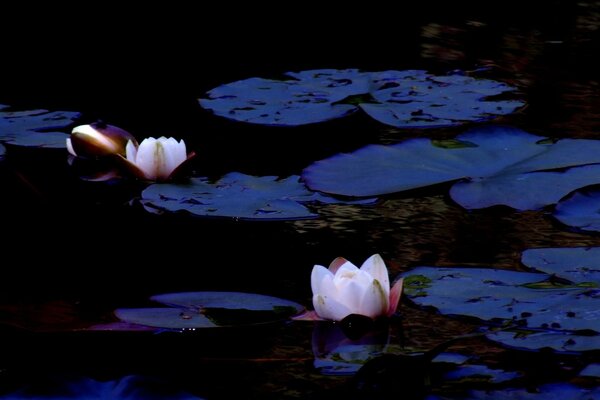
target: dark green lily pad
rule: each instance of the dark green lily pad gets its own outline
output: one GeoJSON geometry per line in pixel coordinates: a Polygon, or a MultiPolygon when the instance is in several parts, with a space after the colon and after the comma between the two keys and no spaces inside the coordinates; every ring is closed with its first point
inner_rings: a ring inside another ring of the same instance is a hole
{"type": "MultiPolygon", "coordinates": [[[[257,220],[285,220],[318,217],[301,203],[316,202],[329,203],[336,202],[349,203],[309,191],[296,175],[282,179],[272,176],[265,176],[259,177],[233,172],[226,175],[216,182],[211,184],[206,178],[192,178],[188,183],[168,184],[152,184],[142,192],[142,203],[149,212],[171,211],[184,211],[201,216],[230,217],[257,220]]],[[[373,199],[361,199],[360,203],[373,202],[373,199]]]]}
{"type": "Polygon", "coordinates": [[[57,132],[65,129],[73,125],[80,116],[80,113],[67,111],[51,111],[40,109],[39,110],[9,111],[9,106],[0,106],[0,141],[8,143],[16,146],[35,147],[58,148],[65,148],[68,135],[64,133],[57,132]]]}
{"type": "Polygon", "coordinates": [[[303,307],[295,302],[264,295],[235,292],[187,292],[153,296],[151,300],[164,304],[170,307],[152,308],[119,309],[115,310],[115,315],[124,322],[159,328],[174,329],[189,329],[242,326],[269,323],[284,320],[303,311],[303,307]]]}
{"type": "Polygon", "coordinates": [[[455,396],[449,397],[433,395],[428,396],[426,400],[455,400],[459,399],[466,400],[559,400],[590,400],[600,398],[600,387],[592,388],[585,388],[566,383],[545,384],[533,391],[529,388],[512,388],[482,391],[478,390],[469,391],[467,395],[459,397],[455,396]]]}
{"type": "MultiPolygon", "coordinates": [[[[525,327],[545,332],[573,335],[585,333],[583,337],[588,336],[596,339],[582,339],[584,346],[599,345],[598,334],[600,323],[600,290],[590,287],[586,283],[579,284],[557,279],[551,275],[540,273],[533,273],[481,268],[450,268],[418,267],[404,274],[404,288],[406,296],[418,305],[435,307],[439,312],[449,315],[474,317],[489,322],[514,323],[518,321],[525,327]]],[[[569,339],[541,336],[544,342],[536,341],[539,336],[525,335],[521,342],[530,341],[526,344],[531,348],[551,347],[558,351],[564,351],[564,342],[569,339]]],[[[507,335],[488,335],[493,338],[507,339],[507,335]]],[[[575,335],[573,340],[580,340],[575,335]]]]}
{"type": "Polygon", "coordinates": [[[586,231],[600,232],[600,189],[591,189],[589,190],[582,190],[574,193],[567,198],[559,202],[556,207],[553,216],[563,224],[586,231]]]}
{"type": "Polygon", "coordinates": [[[600,247],[575,247],[571,248],[549,248],[529,249],[523,252],[522,257],[522,263],[532,268],[550,274],[554,274],[578,284],[589,283],[596,287],[600,287],[600,247]]]}
{"type": "Polygon", "coordinates": [[[302,177],[309,188],[332,194],[351,196],[373,196],[409,190],[446,182],[461,180],[452,186],[449,194],[460,205],[469,209],[483,208],[495,205],[506,205],[520,210],[537,209],[556,202],[568,193],[580,187],[600,182],[600,165],[590,165],[600,162],[600,140],[564,139],[552,142],[518,129],[506,127],[486,127],[471,130],[450,143],[434,141],[423,138],[409,140],[393,145],[370,145],[348,154],[340,154],[314,163],[303,170],[302,177]]]}
{"type": "Polygon", "coordinates": [[[278,80],[251,78],[223,85],[209,91],[206,99],[200,99],[201,106],[220,116],[238,121],[270,125],[290,126],[320,122],[345,116],[356,111],[360,108],[379,122],[397,127],[431,127],[455,125],[470,121],[479,121],[510,113],[523,105],[523,101],[511,100],[494,100],[489,97],[516,90],[513,86],[487,79],[477,79],[461,75],[435,76],[421,70],[362,72],[356,69],[337,70],[333,69],[322,69],[285,73],[291,80],[278,80]]]}

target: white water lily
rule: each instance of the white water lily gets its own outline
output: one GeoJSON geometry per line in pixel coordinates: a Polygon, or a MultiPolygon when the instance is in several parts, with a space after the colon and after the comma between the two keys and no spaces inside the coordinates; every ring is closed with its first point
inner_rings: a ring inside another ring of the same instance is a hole
{"type": "Polygon", "coordinates": [[[157,180],[159,181],[168,179],[176,168],[188,159],[185,142],[181,139],[178,143],[175,138],[167,138],[163,136],[157,139],[151,137],[144,139],[138,147],[131,141],[127,143],[126,150],[126,159],[139,170],[139,176],[149,180],[157,180]]]}
{"type": "Polygon", "coordinates": [[[136,145],[135,137],[128,132],[120,128],[100,122],[78,126],[73,129],[70,137],[66,139],[66,144],[68,152],[73,156],[80,157],[94,158],[120,154],[125,156],[125,150],[126,144],[130,141],[136,145]]]}
{"type": "Polygon", "coordinates": [[[330,264],[329,268],[319,265],[314,265],[311,276],[311,283],[313,294],[313,303],[316,313],[320,318],[339,321],[351,314],[359,314],[373,319],[383,316],[389,316],[396,311],[402,288],[402,280],[398,281],[391,290],[387,269],[383,260],[379,255],[375,254],[367,259],[360,268],[341,257],[336,259],[330,264]]]}

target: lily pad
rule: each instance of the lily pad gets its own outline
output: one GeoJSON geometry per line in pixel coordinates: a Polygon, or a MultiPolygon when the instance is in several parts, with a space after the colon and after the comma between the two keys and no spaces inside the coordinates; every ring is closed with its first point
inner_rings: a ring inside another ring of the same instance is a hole
{"type": "Polygon", "coordinates": [[[475,380],[484,382],[497,384],[498,383],[502,383],[519,378],[521,374],[517,372],[492,369],[484,365],[472,364],[474,365],[461,365],[452,370],[443,375],[446,380],[455,381],[461,380],[462,381],[467,380],[471,381],[475,380]]]}
{"type": "Polygon", "coordinates": [[[520,350],[537,351],[544,349],[552,349],[558,352],[565,353],[578,353],[588,351],[592,351],[600,349],[600,336],[596,335],[587,336],[564,332],[517,331],[501,331],[488,334],[487,338],[508,347],[520,350]]]}
{"type": "Polygon", "coordinates": [[[200,400],[201,398],[183,391],[172,383],[164,380],[140,375],[128,375],[116,380],[102,381],[86,377],[82,377],[74,379],[54,380],[50,382],[46,379],[38,383],[31,384],[26,387],[4,395],[0,395],[0,399],[20,399],[58,400],[79,399],[113,399],[117,400],[154,399],[191,400],[200,400]]]}
{"type": "Polygon", "coordinates": [[[189,329],[242,326],[274,322],[286,319],[303,311],[303,307],[296,303],[286,300],[264,295],[235,292],[185,292],[153,296],[151,300],[164,304],[170,307],[150,308],[125,308],[115,310],[115,316],[125,322],[140,325],[170,329],[189,329]]]}
{"type": "Polygon", "coordinates": [[[567,198],[559,202],[556,207],[553,216],[563,224],[580,229],[584,231],[600,232],[600,189],[592,189],[575,192],[567,198]]]}
{"type": "Polygon", "coordinates": [[[522,257],[522,263],[530,267],[543,272],[556,275],[569,280],[575,283],[589,283],[600,288],[600,247],[574,247],[572,248],[549,248],[529,249],[523,252],[522,257]]]}
{"type": "Polygon", "coordinates": [[[275,80],[259,78],[251,78],[226,84],[213,89],[206,94],[208,98],[200,99],[200,105],[220,116],[238,121],[270,125],[292,126],[320,122],[345,116],[356,111],[360,108],[373,118],[385,124],[397,127],[431,127],[455,125],[469,121],[479,121],[510,113],[523,106],[523,102],[515,100],[494,100],[489,97],[516,90],[504,83],[486,79],[478,79],[462,75],[435,76],[421,70],[362,72],[356,69],[320,69],[285,73],[289,80],[275,80]]]}
{"type": "Polygon", "coordinates": [[[495,390],[488,390],[484,391],[478,390],[469,391],[467,395],[459,397],[455,396],[449,397],[433,395],[428,396],[425,400],[455,400],[459,399],[470,400],[567,400],[588,400],[600,398],[600,387],[592,388],[585,388],[566,383],[545,384],[533,391],[529,388],[511,388],[495,390]]]}
{"type": "MultiPolygon", "coordinates": [[[[541,335],[543,342],[536,340],[540,336],[522,335],[523,341],[531,341],[527,344],[530,348],[551,347],[558,351],[564,351],[564,344],[570,339],[579,340],[578,336],[565,339],[564,335],[581,335],[596,339],[581,339],[587,351],[590,345],[599,346],[598,328],[600,324],[600,290],[587,287],[590,285],[558,281],[551,275],[540,273],[521,272],[481,268],[450,268],[418,267],[404,274],[404,285],[406,296],[418,305],[435,307],[442,314],[468,316],[491,322],[513,323],[518,321],[531,330],[560,334],[564,334],[562,338],[541,335]]],[[[503,344],[510,337],[506,335],[488,335],[490,339],[498,338],[503,344]]]]}
{"type": "Polygon", "coordinates": [[[13,111],[9,111],[9,106],[2,106],[0,109],[0,141],[18,146],[33,147],[62,148],[66,148],[65,139],[68,137],[66,133],[57,132],[65,129],[72,125],[80,117],[80,113],[67,111],[50,111],[42,109],[35,110],[13,111]]]}
{"type": "Polygon", "coordinates": [[[515,128],[505,127],[486,127],[471,130],[451,141],[441,142],[423,138],[412,139],[392,145],[370,145],[348,154],[341,154],[313,163],[303,171],[302,176],[309,188],[332,194],[351,196],[374,196],[404,191],[441,183],[461,180],[452,186],[449,194],[459,204],[468,209],[475,209],[498,205],[505,205],[521,210],[536,209],[555,203],[568,193],[580,187],[600,182],[600,165],[591,165],[600,163],[600,140],[564,139],[553,142],[515,128]]]}
{"type": "MultiPolygon", "coordinates": [[[[285,220],[318,217],[301,203],[317,202],[325,203],[346,202],[308,190],[298,176],[292,176],[282,179],[272,176],[252,176],[235,172],[226,175],[216,182],[211,184],[206,178],[193,178],[187,183],[179,184],[152,184],[142,192],[142,203],[148,211],[153,212],[170,211],[168,212],[184,211],[201,216],[230,217],[257,220],[285,220]]],[[[373,199],[367,199],[366,202],[373,202],[373,199]]],[[[359,203],[365,203],[363,198],[359,203]]]]}

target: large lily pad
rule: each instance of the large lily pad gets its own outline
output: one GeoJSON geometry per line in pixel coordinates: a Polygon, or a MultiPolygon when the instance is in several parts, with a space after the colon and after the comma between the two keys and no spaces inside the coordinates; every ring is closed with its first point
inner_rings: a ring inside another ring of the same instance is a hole
{"type": "Polygon", "coordinates": [[[435,184],[460,180],[451,187],[450,194],[457,203],[468,209],[475,209],[498,205],[506,205],[520,210],[537,209],[555,203],[568,193],[580,187],[600,182],[600,165],[592,165],[600,162],[600,140],[564,139],[553,142],[515,128],[505,127],[486,127],[472,130],[450,141],[441,142],[423,138],[409,140],[393,145],[370,145],[348,154],[340,154],[314,163],[304,170],[302,176],[309,188],[327,193],[351,196],[374,196],[419,188],[435,184]]]}
{"type": "Polygon", "coordinates": [[[516,90],[513,86],[487,79],[477,79],[461,75],[435,76],[421,70],[362,72],[356,69],[336,70],[332,68],[285,73],[289,80],[275,80],[259,78],[251,78],[226,84],[213,89],[207,93],[208,98],[200,100],[200,105],[220,116],[238,121],[271,125],[291,126],[319,122],[344,116],[361,109],[380,122],[397,127],[430,127],[454,125],[469,121],[478,121],[510,113],[525,103],[514,100],[494,100],[489,97],[516,90]]]}
{"type": "Polygon", "coordinates": [[[572,248],[549,248],[529,249],[523,252],[522,257],[522,262],[527,266],[546,273],[556,275],[569,280],[575,283],[590,283],[600,288],[600,247],[574,247],[572,248]]]}
{"type": "Polygon", "coordinates": [[[500,343],[504,346],[520,350],[538,351],[544,349],[553,349],[562,353],[578,353],[586,351],[591,351],[600,349],[600,336],[596,335],[589,336],[563,332],[517,331],[501,331],[488,334],[486,338],[500,343]]]}
{"type": "Polygon", "coordinates": [[[233,292],[186,292],[153,296],[151,300],[164,304],[170,307],[144,308],[125,308],[115,310],[115,315],[121,320],[128,323],[159,328],[176,329],[189,329],[242,326],[273,322],[286,319],[303,311],[303,307],[296,303],[274,297],[256,294],[233,292]]]}
{"type": "MultiPolygon", "coordinates": [[[[292,176],[282,179],[272,176],[257,177],[235,172],[226,175],[213,184],[203,178],[192,178],[188,183],[166,184],[154,184],[145,189],[142,194],[142,202],[148,211],[154,212],[167,211],[173,212],[184,211],[201,216],[231,217],[244,219],[261,220],[285,220],[318,217],[301,203],[320,201],[324,203],[343,202],[308,190],[304,184],[300,182],[298,176],[292,176]]],[[[373,198],[366,201],[372,202],[373,198]]]]}
{"type": "Polygon", "coordinates": [[[600,232],[600,189],[591,189],[576,192],[567,198],[559,202],[555,208],[554,217],[564,224],[585,231],[600,232]]]}
{"type": "MultiPolygon", "coordinates": [[[[404,274],[405,295],[418,305],[434,307],[443,314],[473,317],[486,321],[509,323],[521,321],[528,329],[559,334],[572,335],[585,331],[586,335],[581,337],[592,337],[596,339],[582,339],[584,350],[600,345],[597,339],[600,323],[600,297],[598,289],[590,288],[588,283],[563,282],[548,274],[480,268],[450,268],[418,267],[404,274]]],[[[540,336],[530,335],[522,335],[521,343],[527,341],[526,346],[532,348],[551,347],[558,351],[565,351],[565,343],[572,339],[578,341],[580,337],[561,338],[545,335],[541,336],[540,341],[536,341],[540,336]]],[[[492,339],[499,338],[499,342],[506,342],[511,338],[506,335],[488,335],[492,339]]]]}
{"type": "Polygon", "coordinates": [[[62,111],[50,111],[42,109],[35,110],[15,111],[8,111],[10,107],[0,105],[0,141],[17,146],[33,147],[62,148],[66,147],[65,141],[68,135],[61,131],[72,125],[80,116],[78,112],[62,111]]]}

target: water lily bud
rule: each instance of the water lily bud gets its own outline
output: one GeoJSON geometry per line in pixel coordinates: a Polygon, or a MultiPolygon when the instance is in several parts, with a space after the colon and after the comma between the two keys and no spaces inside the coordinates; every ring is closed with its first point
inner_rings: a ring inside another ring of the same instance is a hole
{"type": "Polygon", "coordinates": [[[69,153],[75,156],[90,158],[102,157],[112,155],[125,155],[125,147],[130,140],[137,146],[137,140],[128,132],[115,126],[105,124],[101,122],[97,122],[87,125],[82,125],[75,127],[72,131],[70,138],[67,138],[67,149],[69,153]]]}
{"type": "Polygon", "coordinates": [[[315,311],[320,318],[339,321],[351,314],[363,315],[373,319],[384,316],[389,316],[396,311],[402,288],[402,283],[400,279],[391,290],[387,269],[383,260],[379,255],[375,254],[369,258],[358,268],[350,262],[342,258],[338,258],[332,262],[328,269],[320,265],[315,265],[312,271],[311,280],[313,295],[313,303],[315,311]]]}
{"type": "Polygon", "coordinates": [[[161,137],[157,139],[151,137],[144,139],[138,147],[132,142],[127,143],[126,150],[126,160],[135,167],[138,171],[137,175],[146,179],[158,181],[169,179],[174,171],[178,167],[188,159],[185,142],[181,139],[178,143],[174,138],[161,137]]]}

